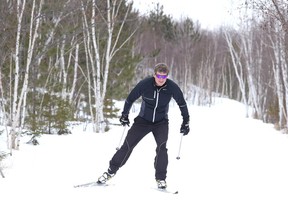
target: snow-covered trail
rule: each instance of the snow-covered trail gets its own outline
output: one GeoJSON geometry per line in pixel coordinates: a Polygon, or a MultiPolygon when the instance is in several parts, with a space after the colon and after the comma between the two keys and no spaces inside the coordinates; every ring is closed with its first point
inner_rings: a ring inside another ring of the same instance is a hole
{"type": "MultiPolygon", "coordinates": [[[[94,180],[106,170],[110,159],[114,153],[123,131],[123,127],[117,126],[107,133],[99,134],[83,132],[75,127],[73,135],[61,136],[44,135],[40,139],[40,145],[36,146],[23,144],[20,151],[14,153],[13,160],[8,160],[5,171],[6,179],[0,178],[0,209],[1,215],[9,216],[26,215],[32,216],[57,215],[83,215],[87,216],[103,215],[155,215],[159,214],[209,216],[213,215],[242,216],[288,216],[288,210],[288,137],[273,129],[273,126],[256,120],[244,118],[244,107],[235,101],[224,100],[212,107],[190,107],[191,123],[191,131],[188,135],[183,137],[180,160],[176,160],[181,136],[179,132],[181,117],[177,107],[171,107],[170,112],[169,163],[167,182],[169,188],[180,190],[178,195],[161,193],[150,188],[155,187],[153,162],[155,154],[155,142],[151,134],[144,138],[135,149],[128,162],[111,181],[111,187],[73,188],[73,185],[89,182],[94,180]]],[[[130,120],[134,119],[132,113],[130,120]]]]}

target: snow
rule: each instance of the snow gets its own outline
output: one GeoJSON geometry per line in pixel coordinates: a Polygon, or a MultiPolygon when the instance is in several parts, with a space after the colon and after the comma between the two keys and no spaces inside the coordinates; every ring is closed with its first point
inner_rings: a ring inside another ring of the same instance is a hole
{"type": "MultiPolygon", "coordinates": [[[[115,152],[124,129],[120,126],[113,126],[109,132],[102,134],[95,134],[89,130],[83,131],[83,126],[74,126],[72,135],[44,135],[39,138],[40,145],[35,146],[25,143],[25,136],[23,138],[20,151],[14,151],[12,156],[3,161],[5,178],[0,178],[0,215],[10,216],[27,215],[31,216],[62,215],[83,215],[87,216],[104,215],[153,215],[210,216],[214,215],[229,216],[267,216],[288,216],[288,188],[288,136],[274,129],[272,124],[265,124],[261,121],[245,117],[245,109],[243,105],[235,101],[224,99],[217,99],[214,106],[201,107],[189,105],[191,120],[191,130],[189,134],[183,137],[179,161],[177,158],[181,136],[179,132],[181,121],[181,116],[177,105],[171,104],[169,113],[170,119],[170,130],[168,146],[169,162],[167,182],[170,190],[179,190],[178,195],[162,193],[152,189],[155,185],[153,162],[155,154],[155,142],[153,136],[149,134],[138,144],[127,163],[111,181],[111,186],[105,187],[73,188],[73,185],[90,182],[98,178],[108,167],[108,162],[115,152]]],[[[131,122],[138,111],[137,105],[130,117],[131,122]]]]}

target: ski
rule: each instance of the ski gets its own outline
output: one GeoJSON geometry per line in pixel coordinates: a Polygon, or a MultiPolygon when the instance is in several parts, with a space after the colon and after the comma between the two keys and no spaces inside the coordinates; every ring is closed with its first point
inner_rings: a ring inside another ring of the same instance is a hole
{"type": "MultiPolygon", "coordinates": [[[[101,184],[96,181],[92,181],[94,182],[90,182],[82,184],[74,185],[74,188],[78,188],[91,187],[107,187],[110,185],[106,183],[102,184],[101,184]]],[[[180,192],[177,190],[170,190],[166,188],[163,189],[159,188],[152,187],[152,189],[153,189],[160,192],[165,193],[173,194],[177,194],[180,192]]]]}
{"type": "Polygon", "coordinates": [[[90,182],[82,184],[74,185],[74,188],[85,187],[92,187],[96,186],[103,187],[109,186],[107,183],[101,184],[96,181],[92,181],[94,182],[90,182]]]}
{"type": "Polygon", "coordinates": [[[180,192],[177,190],[170,190],[166,188],[167,189],[163,188],[165,189],[157,188],[153,188],[154,190],[164,193],[174,194],[178,194],[180,192]]]}

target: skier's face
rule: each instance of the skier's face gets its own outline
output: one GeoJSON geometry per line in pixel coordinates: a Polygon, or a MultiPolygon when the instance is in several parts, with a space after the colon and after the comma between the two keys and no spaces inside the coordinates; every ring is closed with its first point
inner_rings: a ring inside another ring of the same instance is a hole
{"type": "Polygon", "coordinates": [[[154,75],[155,82],[157,86],[161,86],[164,85],[168,76],[168,74],[163,72],[156,72],[154,75]]]}

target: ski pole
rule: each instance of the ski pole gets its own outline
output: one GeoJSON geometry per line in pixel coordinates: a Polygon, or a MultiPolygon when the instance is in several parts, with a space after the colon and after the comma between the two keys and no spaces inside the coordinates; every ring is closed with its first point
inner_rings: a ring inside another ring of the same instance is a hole
{"type": "Polygon", "coordinates": [[[180,158],[181,146],[182,144],[183,132],[181,135],[179,147],[178,156],[176,158],[178,161],[180,158]]]}
{"type": "Polygon", "coordinates": [[[122,133],[120,141],[116,149],[118,151],[119,150],[122,143],[123,137],[125,133],[127,125],[125,125],[122,133]]]}

